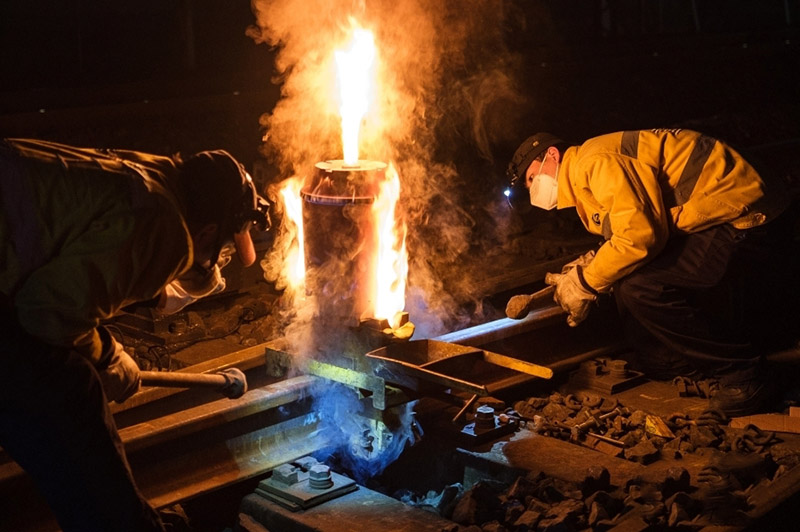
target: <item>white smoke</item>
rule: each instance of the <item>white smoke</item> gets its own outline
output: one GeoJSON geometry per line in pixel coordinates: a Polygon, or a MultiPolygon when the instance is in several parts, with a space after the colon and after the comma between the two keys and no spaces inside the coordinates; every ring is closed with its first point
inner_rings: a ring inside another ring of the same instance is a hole
{"type": "Polygon", "coordinates": [[[401,208],[409,229],[409,291],[422,315],[410,315],[421,333],[437,335],[453,328],[461,319],[459,307],[465,300],[481,298],[466,281],[454,284],[459,275],[449,275],[462,260],[474,237],[475,218],[459,205],[465,183],[456,168],[457,145],[470,147],[485,158],[491,158],[491,138],[508,127],[508,117],[496,111],[501,102],[521,102],[515,74],[515,59],[508,53],[504,41],[504,26],[510,10],[507,0],[398,0],[390,2],[339,0],[253,0],[256,22],[247,32],[256,41],[277,48],[276,67],[282,95],[272,111],[261,118],[265,133],[264,152],[279,166],[284,176],[305,175],[320,161],[341,157],[340,125],[333,92],[335,81],[332,52],[346,40],[355,23],[374,32],[379,58],[379,100],[362,128],[362,158],[395,162],[402,182],[401,208]]]}
{"type": "MultiPolygon", "coordinates": [[[[283,178],[308,175],[319,161],[341,158],[340,123],[333,95],[335,86],[334,51],[345,41],[355,25],[373,31],[378,52],[379,100],[362,125],[361,158],[394,163],[401,178],[401,194],[398,208],[408,227],[409,274],[406,307],[417,329],[414,338],[432,337],[452,330],[469,319],[463,303],[473,298],[476,303],[469,312],[480,314],[480,295],[466,274],[470,247],[475,241],[477,212],[463,205],[461,191],[468,185],[457,168],[457,158],[466,151],[490,160],[493,137],[508,132],[508,115],[496,109],[521,101],[515,75],[515,61],[504,45],[504,26],[509,9],[507,0],[395,0],[391,1],[325,0],[252,0],[256,22],[247,32],[255,41],[276,48],[276,82],[281,84],[281,97],[271,112],[262,116],[265,155],[278,167],[283,178]]],[[[336,385],[314,396],[327,428],[340,434],[350,470],[361,480],[381,472],[413,439],[411,405],[398,416],[378,454],[365,456],[360,438],[364,433],[363,418],[357,415],[361,407],[351,390],[336,385]]],[[[320,345],[312,341],[323,317],[314,315],[314,303],[301,294],[292,294],[283,310],[288,324],[283,332],[291,350],[301,358],[318,358],[320,345]]],[[[262,263],[267,279],[279,282],[291,232],[279,232],[275,247],[262,263]]],[[[333,325],[323,331],[327,344],[346,352],[350,339],[345,328],[333,325]]],[[[348,294],[347,280],[329,291],[348,294]]],[[[332,274],[331,282],[346,276],[332,274]]],[[[485,210],[495,204],[487,199],[485,210]]]]}

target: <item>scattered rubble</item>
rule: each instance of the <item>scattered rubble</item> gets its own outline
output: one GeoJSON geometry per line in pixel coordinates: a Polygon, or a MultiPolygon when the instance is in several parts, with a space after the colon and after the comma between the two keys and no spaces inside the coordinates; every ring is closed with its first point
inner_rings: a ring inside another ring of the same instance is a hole
{"type": "MultiPolygon", "coordinates": [[[[500,488],[497,482],[480,481],[451,504],[452,512],[441,514],[458,524],[449,532],[501,532],[605,530],[622,525],[627,529],[664,528],[696,529],[713,525],[742,526],[748,523],[749,495],[756,485],[770,484],[795,464],[779,464],[770,453],[771,446],[780,441],[774,432],[761,431],[752,425],[741,431],[728,429],[725,415],[710,410],[691,417],[681,412],[662,417],[627,408],[615,399],[589,393],[582,396],[554,393],[547,397],[532,397],[503,410],[506,415],[537,435],[557,438],[646,465],[665,458],[680,459],[693,452],[707,457],[708,465],[693,477],[687,469],[679,466],[669,467],[659,480],[634,478],[621,486],[613,486],[608,469],[597,465],[589,465],[581,482],[569,482],[534,471],[500,488]],[[592,444],[593,439],[608,443],[611,451],[603,451],[592,444]]],[[[504,407],[491,400],[486,400],[496,408],[504,407]]]]}

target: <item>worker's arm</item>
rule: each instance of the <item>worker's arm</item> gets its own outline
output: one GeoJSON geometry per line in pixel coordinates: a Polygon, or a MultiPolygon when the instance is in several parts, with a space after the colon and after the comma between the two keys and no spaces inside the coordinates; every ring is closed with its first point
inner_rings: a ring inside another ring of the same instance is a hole
{"type": "Polygon", "coordinates": [[[603,206],[608,213],[612,235],[598,250],[593,260],[582,271],[585,282],[597,292],[606,292],[617,281],[660,252],[669,238],[669,226],[655,171],[631,158],[622,158],[609,155],[594,158],[590,165],[583,169],[590,174],[588,183],[593,199],[603,206]]]}

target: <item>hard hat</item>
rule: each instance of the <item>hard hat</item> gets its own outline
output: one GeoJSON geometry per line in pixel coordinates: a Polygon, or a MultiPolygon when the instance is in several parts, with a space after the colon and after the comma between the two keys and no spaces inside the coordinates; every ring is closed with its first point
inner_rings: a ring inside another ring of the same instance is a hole
{"type": "Polygon", "coordinates": [[[197,223],[217,223],[223,231],[232,234],[253,226],[261,230],[268,230],[270,223],[268,210],[269,204],[257,192],[251,177],[237,160],[224,150],[201,151],[186,159],[182,166],[183,182],[189,204],[188,208],[197,223]]]}
{"type": "Polygon", "coordinates": [[[549,147],[560,144],[564,144],[563,140],[549,133],[541,132],[528,137],[518,148],[514,154],[507,170],[507,175],[511,182],[509,183],[512,187],[516,185],[516,182],[521,180],[524,186],[525,178],[525,173],[527,169],[534,160],[545,152],[549,147]]]}
{"type": "Polygon", "coordinates": [[[516,150],[507,168],[506,174],[509,181],[504,193],[510,205],[515,209],[526,210],[530,209],[530,200],[526,190],[526,178],[525,173],[532,162],[546,151],[549,147],[560,144],[564,144],[563,140],[549,133],[541,132],[528,137],[516,150]]]}
{"type": "Polygon", "coordinates": [[[251,177],[237,160],[224,150],[198,152],[184,161],[181,168],[182,180],[185,189],[189,221],[196,226],[207,224],[217,224],[219,229],[219,249],[228,241],[234,240],[241,254],[240,259],[253,254],[252,243],[247,232],[252,228],[264,231],[270,229],[269,203],[257,193],[255,186],[251,177]],[[240,245],[249,248],[249,252],[241,253],[240,245]]]}

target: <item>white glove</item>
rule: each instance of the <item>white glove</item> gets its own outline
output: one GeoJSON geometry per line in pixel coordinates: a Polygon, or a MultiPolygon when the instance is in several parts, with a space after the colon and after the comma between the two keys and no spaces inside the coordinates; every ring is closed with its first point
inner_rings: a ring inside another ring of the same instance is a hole
{"type": "Polygon", "coordinates": [[[569,271],[577,266],[584,267],[591,263],[595,256],[595,250],[591,250],[577,258],[572,261],[565,264],[562,268],[561,273],[564,274],[568,273],[569,271]]]}
{"type": "Polygon", "coordinates": [[[580,276],[581,266],[577,266],[568,270],[566,274],[547,273],[545,277],[545,283],[556,286],[554,299],[568,315],[567,322],[570,327],[574,327],[586,319],[591,308],[591,303],[597,300],[597,294],[582,282],[580,276]]]}
{"type": "MultiPolygon", "coordinates": [[[[158,304],[155,310],[162,315],[173,314],[201,298],[220,293],[226,289],[226,280],[221,274],[221,268],[218,263],[212,269],[208,275],[203,275],[193,269],[180,278],[173,281],[165,286],[158,304]]],[[[223,265],[230,261],[229,256],[223,265]]]]}
{"type": "Polygon", "coordinates": [[[109,401],[113,400],[118,403],[122,403],[139,390],[140,384],[140,379],[139,368],[135,361],[124,350],[122,345],[115,341],[112,336],[110,339],[113,351],[108,362],[108,366],[104,369],[98,371],[103,388],[109,401]]]}

